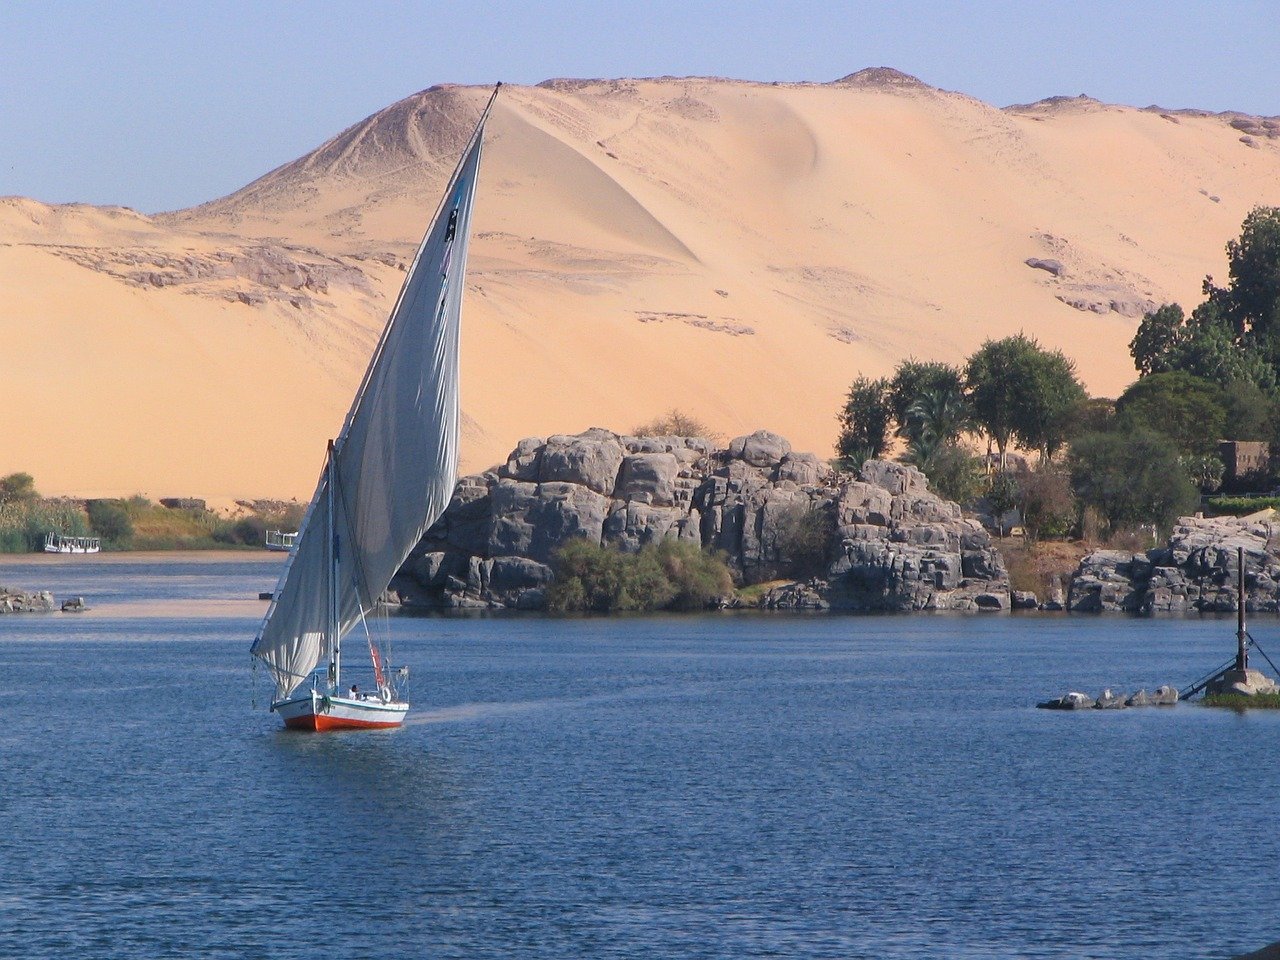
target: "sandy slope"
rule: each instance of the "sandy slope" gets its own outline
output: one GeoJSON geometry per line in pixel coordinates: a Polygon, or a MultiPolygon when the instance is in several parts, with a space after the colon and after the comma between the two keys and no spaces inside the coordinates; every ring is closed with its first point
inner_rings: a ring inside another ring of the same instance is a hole
{"type": "MultiPolygon", "coordinates": [[[[985,338],[1023,330],[1072,355],[1092,390],[1113,395],[1133,377],[1126,346],[1144,305],[1172,300],[1195,303],[1204,274],[1225,272],[1224,244],[1253,204],[1280,203],[1280,137],[1242,139],[1227,117],[1131,109],[1076,98],[1002,110],[880,71],[825,85],[768,85],[717,80],[567,81],[504,90],[491,123],[477,209],[464,338],[465,468],[481,468],[501,459],[519,437],[602,425],[622,430],[676,405],[728,435],[766,425],[806,448],[828,452],[841,393],[855,374],[883,374],[904,356],[959,360],[985,338]],[[1054,257],[1067,267],[1062,278],[1025,266],[1027,257],[1054,257]]],[[[0,470],[27,469],[47,492],[309,496],[326,437],[337,429],[410,253],[488,91],[444,86],[410,96],[225,199],[151,218],[117,208],[51,207],[18,197],[0,201],[0,328],[12,352],[4,398],[11,432],[0,470]]]]}

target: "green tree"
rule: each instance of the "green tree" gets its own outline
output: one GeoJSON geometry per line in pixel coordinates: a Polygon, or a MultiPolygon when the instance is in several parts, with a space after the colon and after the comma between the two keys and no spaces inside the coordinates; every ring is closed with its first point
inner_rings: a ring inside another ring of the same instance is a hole
{"type": "Polygon", "coordinates": [[[1015,432],[1023,446],[1040,450],[1043,460],[1050,461],[1068,439],[1075,421],[1077,411],[1088,399],[1087,393],[1076,376],[1074,363],[1059,351],[1047,351],[1031,340],[1031,347],[1025,351],[1018,366],[1020,374],[1016,387],[1015,432]]]}
{"type": "Polygon", "coordinates": [[[1198,501],[1198,494],[1179,460],[1177,448],[1165,435],[1139,427],[1134,429],[1087,434],[1073,440],[1068,460],[1073,489],[1082,506],[1094,508],[1110,533],[1143,524],[1153,524],[1167,528],[1176,517],[1192,509],[1198,501]]]}
{"type": "Polygon", "coordinates": [[[888,385],[888,398],[896,426],[897,434],[910,442],[917,441],[922,426],[918,418],[912,416],[911,409],[928,396],[947,403],[941,398],[951,398],[963,405],[963,379],[960,371],[951,365],[939,362],[918,361],[912,358],[900,362],[888,385]]]}
{"type": "Polygon", "coordinates": [[[974,422],[996,446],[1003,464],[1006,450],[1014,434],[1015,424],[1014,408],[1019,361],[1024,352],[1027,339],[1020,335],[999,340],[988,340],[968,359],[964,372],[966,391],[974,422]]]}
{"type": "Polygon", "coordinates": [[[1267,344],[1280,340],[1280,207],[1260,207],[1251,210],[1243,222],[1239,238],[1229,241],[1226,246],[1229,265],[1229,282],[1226,288],[1217,288],[1207,279],[1205,287],[1210,300],[1220,305],[1225,319],[1232,324],[1238,336],[1251,332],[1256,343],[1267,344]]]}
{"type": "Polygon", "coordinates": [[[1224,479],[1225,469],[1224,462],[1215,454],[1203,454],[1201,455],[1184,455],[1179,458],[1183,468],[1189,478],[1198,489],[1205,492],[1214,492],[1220,488],[1224,479]]]}
{"type": "Polygon", "coordinates": [[[1008,445],[1015,437],[1026,446],[1039,449],[1045,458],[1051,458],[1067,439],[1077,411],[1088,397],[1075,375],[1073,363],[1060,352],[1045,350],[1033,339],[1020,334],[999,340],[988,340],[969,359],[965,368],[965,381],[974,421],[995,444],[1003,460],[1008,445]]]}
{"type": "Polygon", "coordinates": [[[1240,236],[1228,242],[1229,280],[1227,287],[1216,286],[1210,276],[1202,284],[1206,299],[1187,317],[1176,303],[1163,306],[1145,315],[1129,347],[1140,375],[1181,370],[1222,385],[1232,381],[1251,382],[1267,393],[1275,393],[1280,385],[1280,207],[1255,207],[1243,222],[1240,236]]]}
{"type": "Polygon", "coordinates": [[[1213,383],[1181,371],[1150,374],[1132,384],[1116,402],[1117,416],[1132,427],[1150,430],[1164,435],[1174,442],[1180,454],[1187,456],[1211,455],[1217,448],[1217,443],[1224,435],[1227,412],[1222,390],[1213,383]]]}
{"type": "Polygon", "coordinates": [[[1172,370],[1171,359],[1174,350],[1187,335],[1186,317],[1181,306],[1177,304],[1167,304],[1145,314],[1129,346],[1130,352],[1140,376],[1172,370]]]}
{"type": "Polygon", "coordinates": [[[15,472],[0,479],[0,504],[15,502],[28,502],[39,498],[39,494],[34,487],[34,479],[29,473],[21,472],[15,472]]]}
{"type": "Polygon", "coordinates": [[[845,467],[858,468],[865,460],[881,457],[888,447],[889,433],[893,415],[888,396],[889,382],[884,379],[871,379],[859,376],[851,385],[845,404],[838,416],[841,428],[837,443],[837,454],[845,467]]]}
{"type": "Polygon", "coordinates": [[[1269,439],[1280,414],[1274,397],[1261,389],[1253,381],[1230,381],[1223,389],[1221,398],[1225,409],[1224,439],[1253,441],[1269,439]]]}

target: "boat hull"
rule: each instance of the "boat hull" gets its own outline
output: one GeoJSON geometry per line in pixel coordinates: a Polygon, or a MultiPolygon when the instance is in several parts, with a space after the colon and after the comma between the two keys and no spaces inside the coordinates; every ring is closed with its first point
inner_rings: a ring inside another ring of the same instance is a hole
{"type": "Polygon", "coordinates": [[[393,701],[386,704],[377,699],[362,700],[336,696],[327,696],[317,693],[310,694],[273,703],[271,709],[280,715],[286,727],[294,730],[321,731],[394,728],[402,724],[409,707],[407,703],[393,701]]]}

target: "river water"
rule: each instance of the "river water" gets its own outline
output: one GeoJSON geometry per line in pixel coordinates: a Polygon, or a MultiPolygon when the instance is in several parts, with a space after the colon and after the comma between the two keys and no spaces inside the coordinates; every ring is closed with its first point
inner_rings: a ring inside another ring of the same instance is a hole
{"type": "MultiPolygon", "coordinates": [[[[897,617],[742,615],[559,619],[535,617],[389,618],[396,661],[411,666],[413,711],[400,731],[316,735],[284,732],[252,677],[247,649],[280,566],[271,556],[153,556],[11,559],[0,564],[0,583],[87,597],[89,613],[0,616],[0,957],[305,957],[374,951],[409,957],[1218,958],[1280,940],[1279,714],[1179,708],[1067,714],[1033,710],[1035,700],[1065,690],[1187,683],[1232,654],[1232,620],[952,615],[897,617]]],[[[1257,623],[1258,640],[1280,635],[1278,620],[1257,623]]]]}

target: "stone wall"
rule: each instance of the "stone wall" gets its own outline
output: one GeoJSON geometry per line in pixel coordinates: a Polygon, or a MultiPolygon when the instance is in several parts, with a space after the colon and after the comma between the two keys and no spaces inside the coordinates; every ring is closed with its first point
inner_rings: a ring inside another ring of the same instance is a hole
{"type": "Polygon", "coordinates": [[[980,524],[928,490],[926,478],[911,466],[868,460],[858,478],[836,473],[815,454],[794,452],[786,439],[763,430],[734,440],[723,450],[698,437],[630,437],[595,428],[580,434],[523,439],[498,470],[462,478],[446,512],[421,541],[391,585],[403,602],[436,607],[544,608],[556,550],[574,536],[632,551],[669,537],[722,551],[739,582],[761,582],[788,572],[787,530],[801,511],[822,511],[831,533],[824,575],[806,584],[766,595],[764,605],[874,610],[1007,608],[1010,594],[1003,563],[980,524]]]}

